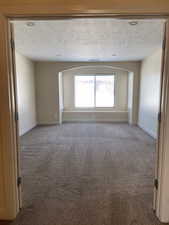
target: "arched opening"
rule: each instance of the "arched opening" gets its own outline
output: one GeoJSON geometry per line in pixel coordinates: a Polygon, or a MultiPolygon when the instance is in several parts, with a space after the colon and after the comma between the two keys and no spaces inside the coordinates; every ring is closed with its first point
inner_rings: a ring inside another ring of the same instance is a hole
{"type": "Polygon", "coordinates": [[[58,86],[59,106],[58,111],[59,119],[59,123],[72,121],[74,122],[81,121],[104,122],[127,122],[130,124],[136,124],[137,112],[137,106],[134,102],[134,72],[130,71],[125,68],[101,65],[96,65],[92,66],[85,66],[75,67],[61,71],[58,75],[58,86]],[[75,78],[77,75],[81,75],[85,76],[94,75],[96,76],[99,75],[107,76],[111,74],[115,74],[114,89],[114,97],[115,101],[114,106],[109,108],[107,107],[81,108],[75,108],[75,78]]]}

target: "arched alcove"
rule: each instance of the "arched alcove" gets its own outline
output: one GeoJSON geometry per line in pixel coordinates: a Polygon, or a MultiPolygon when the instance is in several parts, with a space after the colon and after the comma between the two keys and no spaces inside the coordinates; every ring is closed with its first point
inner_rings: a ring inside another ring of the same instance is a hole
{"type": "Polygon", "coordinates": [[[128,122],[131,124],[135,124],[135,120],[137,111],[136,107],[138,106],[134,102],[133,94],[134,92],[133,87],[134,89],[134,72],[127,69],[115,66],[103,65],[94,65],[90,66],[86,65],[87,66],[82,66],[67,68],[64,70],[59,72],[58,78],[59,108],[58,114],[59,116],[59,123],[63,121],[100,121],[128,122]],[[95,74],[111,74],[116,73],[116,84],[115,88],[116,98],[116,103],[114,108],[108,109],[87,109],[89,110],[76,109],[74,106],[74,76],[82,74],[88,75],[95,74]]]}

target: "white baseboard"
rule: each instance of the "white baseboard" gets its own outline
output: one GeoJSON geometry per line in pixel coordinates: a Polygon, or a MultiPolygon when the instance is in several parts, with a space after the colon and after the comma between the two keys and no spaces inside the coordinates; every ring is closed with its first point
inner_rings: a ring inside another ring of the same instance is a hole
{"type": "Polygon", "coordinates": [[[38,125],[42,126],[49,125],[59,125],[60,124],[59,121],[51,121],[53,122],[49,121],[51,122],[38,122],[37,126],[38,125]]]}
{"type": "Polygon", "coordinates": [[[37,123],[33,125],[34,126],[28,127],[30,128],[23,131],[22,130],[21,134],[19,130],[19,136],[23,136],[24,135],[30,131],[37,126],[37,123]]]}
{"type": "Polygon", "coordinates": [[[138,128],[139,126],[142,130],[155,139],[157,139],[157,134],[153,131],[149,129],[146,128],[138,123],[138,128]]]}
{"type": "Polygon", "coordinates": [[[67,119],[69,120],[63,120],[63,122],[70,123],[68,122],[72,123],[70,122],[74,123],[72,122],[78,122],[76,123],[80,122],[84,123],[83,122],[85,123],[86,122],[92,123],[96,122],[103,123],[117,123],[115,122],[120,123],[128,123],[128,120],[98,120],[100,119],[95,120],[83,119],[74,119],[76,120],[72,119],[67,119]]]}

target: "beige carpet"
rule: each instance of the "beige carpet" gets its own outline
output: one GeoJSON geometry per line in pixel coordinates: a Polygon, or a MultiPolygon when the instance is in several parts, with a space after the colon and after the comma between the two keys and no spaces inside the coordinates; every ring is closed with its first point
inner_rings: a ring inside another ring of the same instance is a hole
{"type": "Polygon", "coordinates": [[[22,148],[21,155],[23,182],[23,209],[12,225],[159,225],[161,224],[155,216],[152,210],[153,192],[153,182],[155,151],[155,141],[140,129],[136,127],[132,127],[126,124],[86,123],[69,123],[58,126],[51,126],[37,127],[25,135],[21,139],[21,144],[22,148]]]}

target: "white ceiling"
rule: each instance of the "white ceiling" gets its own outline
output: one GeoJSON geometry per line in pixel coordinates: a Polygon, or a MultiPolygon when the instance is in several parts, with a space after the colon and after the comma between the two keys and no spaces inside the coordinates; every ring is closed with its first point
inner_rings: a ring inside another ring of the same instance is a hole
{"type": "Polygon", "coordinates": [[[163,28],[164,20],[138,20],[138,24],[135,26],[131,26],[128,20],[117,20],[108,18],[91,19],[74,19],[68,20],[46,21],[34,21],[35,25],[33,26],[27,26],[27,21],[14,21],[16,50],[20,53],[34,60],[39,61],[45,60],[49,61],[122,61],[141,60],[147,56],[151,55],[156,49],[161,47],[163,34],[163,28]]]}

